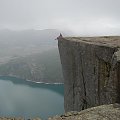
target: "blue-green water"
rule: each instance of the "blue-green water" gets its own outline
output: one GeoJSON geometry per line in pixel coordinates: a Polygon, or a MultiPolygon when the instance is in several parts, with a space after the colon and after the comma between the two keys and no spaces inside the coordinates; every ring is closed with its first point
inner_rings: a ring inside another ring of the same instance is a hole
{"type": "Polygon", "coordinates": [[[64,86],[61,84],[58,85],[54,84],[45,84],[41,83],[39,84],[19,79],[12,77],[0,77],[0,116],[16,116],[14,117],[21,116],[27,118],[40,117],[44,119],[48,118],[50,116],[57,115],[55,114],[60,114],[64,113],[64,100],[63,96],[64,90],[64,86]]]}

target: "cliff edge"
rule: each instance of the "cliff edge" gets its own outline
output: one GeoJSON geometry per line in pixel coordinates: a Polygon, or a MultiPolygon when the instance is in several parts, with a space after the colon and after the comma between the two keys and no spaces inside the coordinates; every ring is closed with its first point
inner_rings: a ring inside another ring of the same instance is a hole
{"type": "Polygon", "coordinates": [[[105,36],[101,37],[60,37],[58,40],[58,44],[59,50],[62,66],[64,79],[65,91],[65,96],[64,94],[65,102],[65,110],[66,112],[71,111],[78,111],[83,110],[90,107],[106,104],[117,103],[115,102],[120,103],[120,51],[120,37],[118,36],[105,36]]]}
{"type": "Polygon", "coordinates": [[[69,112],[65,114],[60,116],[56,116],[52,118],[47,119],[50,120],[120,120],[120,105],[118,104],[111,104],[109,105],[102,105],[97,107],[93,107],[85,110],[83,110],[80,112],[69,112]]]}

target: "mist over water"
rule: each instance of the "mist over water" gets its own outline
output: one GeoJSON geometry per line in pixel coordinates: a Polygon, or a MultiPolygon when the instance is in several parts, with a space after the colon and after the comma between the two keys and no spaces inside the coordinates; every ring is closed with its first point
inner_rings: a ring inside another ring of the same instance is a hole
{"type": "Polygon", "coordinates": [[[63,84],[59,85],[49,84],[38,84],[30,82],[29,82],[15,78],[9,77],[0,77],[0,116],[21,116],[27,118],[40,117],[44,119],[48,118],[49,116],[53,116],[57,114],[63,114],[64,112],[64,104],[63,93],[64,91],[63,84]]]}

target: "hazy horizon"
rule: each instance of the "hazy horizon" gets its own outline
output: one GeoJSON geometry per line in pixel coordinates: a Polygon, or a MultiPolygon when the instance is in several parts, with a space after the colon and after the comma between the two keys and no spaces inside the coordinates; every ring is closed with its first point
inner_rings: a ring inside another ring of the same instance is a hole
{"type": "Polygon", "coordinates": [[[120,1],[118,0],[90,0],[92,1],[86,0],[57,0],[28,0],[0,0],[0,29],[22,30],[29,29],[35,29],[39,30],[48,29],[55,29],[74,32],[73,33],[76,35],[120,35],[120,14],[119,16],[120,6],[119,8],[120,1]]]}

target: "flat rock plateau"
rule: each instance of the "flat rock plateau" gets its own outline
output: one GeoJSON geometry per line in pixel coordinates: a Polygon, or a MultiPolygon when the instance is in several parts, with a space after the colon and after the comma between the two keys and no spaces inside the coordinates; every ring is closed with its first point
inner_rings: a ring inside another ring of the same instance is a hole
{"type": "Polygon", "coordinates": [[[61,61],[63,74],[64,78],[64,100],[65,110],[66,112],[73,111],[80,111],[89,108],[101,105],[108,104],[116,103],[120,103],[120,36],[102,36],[100,37],[58,37],[58,44],[61,61]]]}

